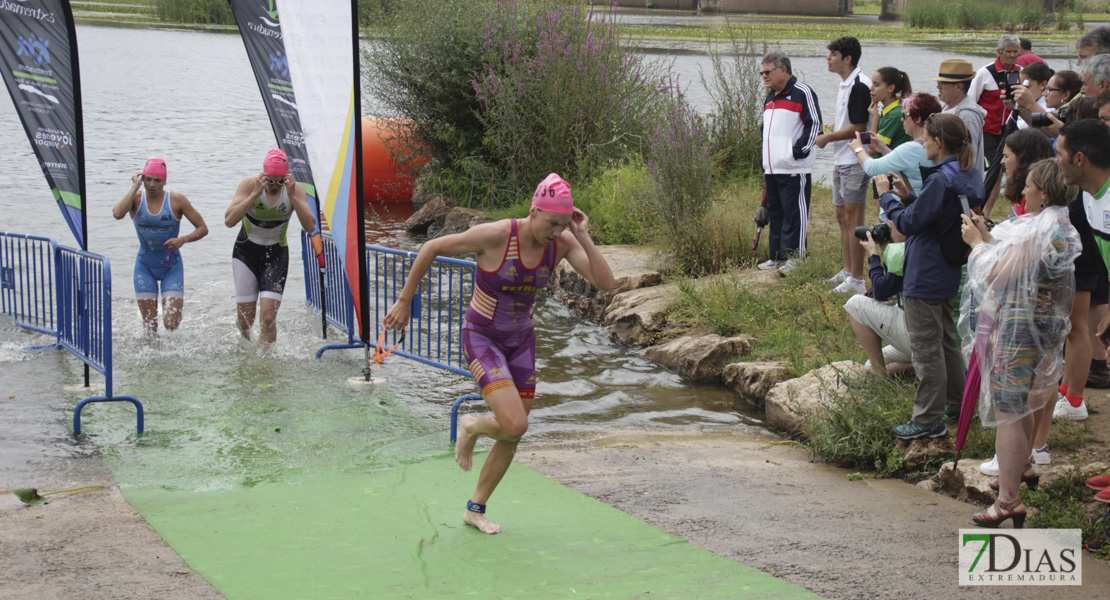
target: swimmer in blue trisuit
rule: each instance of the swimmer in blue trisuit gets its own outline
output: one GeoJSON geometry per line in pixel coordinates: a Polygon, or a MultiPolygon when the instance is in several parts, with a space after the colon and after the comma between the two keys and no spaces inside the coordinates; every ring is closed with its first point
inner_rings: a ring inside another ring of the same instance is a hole
{"type": "Polygon", "coordinates": [[[182,193],[165,190],[167,172],[165,161],[159,158],[151,158],[146,163],[143,170],[132,177],[132,186],[113,210],[113,216],[118,220],[128,214],[132,217],[140,244],[134,270],[134,284],[136,296],[146,333],[156,333],[158,328],[158,306],[159,284],[163,301],[163,319],[166,330],[175,330],[181,322],[183,302],[183,267],[180,249],[185,243],[197,241],[206,236],[208,229],[202,217],[182,193]],[[196,228],[186,236],[178,236],[182,215],[196,228]]]}
{"type": "Polygon", "coordinates": [[[309,206],[304,188],[297,183],[289,172],[289,165],[286,153],[278,148],[268,152],[264,160],[262,172],[241,181],[231,204],[225,214],[225,225],[230,228],[242,223],[234,248],[232,264],[235,282],[237,309],[237,325],[244,339],[250,340],[250,331],[256,315],[256,303],[261,307],[260,330],[260,351],[267,352],[277,336],[276,315],[281,302],[288,266],[287,229],[294,210],[303,228],[307,231],[315,230],[316,218],[309,206]]]}

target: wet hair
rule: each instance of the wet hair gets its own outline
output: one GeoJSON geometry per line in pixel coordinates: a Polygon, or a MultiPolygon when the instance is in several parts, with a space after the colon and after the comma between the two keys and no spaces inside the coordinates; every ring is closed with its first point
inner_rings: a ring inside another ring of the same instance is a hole
{"type": "Polygon", "coordinates": [[[1045,195],[1044,206],[1066,206],[1079,194],[1079,186],[1067,184],[1062,168],[1052,158],[1040,160],[1029,167],[1029,173],[1033,184],[1045,195]]]}
{"type": "Polygon", "coordinates": [[[1023,194],[1027,174],[1030,167],[1035,162],[1054,157],[1054,150],[1051,140],[1038,128],[1029,127],[1010,134],[1005,140],[1005,145],[1017,157],[1017,167],[1014,173],[1007,173],[1005,196],[1013,203],[1019,202],[1023,194]]]}
{"type": "Polygon", "coordinates": [[[1012,46],[1020,46],[1020,39],[1018,36],[1011,34],[1007,34],[1000,37],[997,46],[997,50],[1002,50],[1007,47],[1012,46]]]}
{"type": "Polygon", "coordinates": [[[1062,70],[1056,72],[1053,76],[1057,78],[1059,89],[1063,90],[1066,94],[1067,101],[1071,100],[1081,91],[1083,84],[1081,76],[1077,72],[1070,70],[1062,70]]]}
{"type": "Polygon", "coordinates": [[[853,67],[857,67],[862,54],[862,48],[857,38],[849,36],[845,36],[835,40],[827,45],[827,49],[831,51],[835,51],[840,53],[842,57],[849,57],[852,59],[851,63],[853,67]]]}
{"type": "MultiPolygon", "coordinates": [[[[1082,152],[1089,161],[1098,168],[1105,169],[1110,168],[1110,126],[1097,119],[1084,119],[1065,124],[1060,130],[1059,136],[1064,138],[1063,143],[1068,152],[1073,158],[1075,154],[1082,152]]],[[[1058,138],[1057,145],[1061,144],[1058,138]]]]}
{"type": "Polygon", "coordinates": [[[1076,43],[1077,50],[1085,46],[1091,47],[1095,52],[1095,54],[1103,54],[1110,53],[1110,27],[1105,26],[1101,26],[1086,33],[1079,38],[1076,43]]]}
{"type": "Polygon", "coordinates": [[[908,76],[905,72],[893,67],[881,67],[876,71],[880,76],[884,83],[894,86],[894,93],[900,100],[904,101],[906,97],[912,93],[912,88],[908,76]]]}
{"type": "Polygon", "coordinates": [[[1051,79],[1055,72],[1045,63],[1036,62],[1028,65],[1022,69],[1021,74],[1022,79],[1035,81],[1041,83],[1045,83],[1051,79]]]}
{"type": "Polygon", "coordinates": [[[1095,105],[1095,99],[1091,97],[1082,97],[1071,102],[1064,122],[1069,123],[1076,121],[1088,119],[1097,119],[1098,115],[1098,111],[1095,105]]]}
{"type": "Polygon", "coordinates": [[[974,166],[975,152],[971,143],[967,127],[959,117],[953,114],[939,113],[930,116],[925,122],[924,126],[927,134],[942,144],[945,149],[957,157],[961,171],[968,171],[974,166]]]}
{"type": "Polygon", "coordinates": [[[765,55],[762,59],[761,63],[770,63],[776,68],[785,67],[788,74],[792,74],[791,63],[790,59],[783,53],[778,51],[774,51],[765,55]]]}
{"type": "Polygon", "coordinates": [[[1019,37],[1019,44],[1022,50],[1028,52],[1032,52],[1032,45],[1031,41],[1027,38],[1023,37],[1019,37]]]}
{"type": "Polygon", "coordinates": [[[924,123],[929,117],[942,111],[941,105],[936,97],[928,93],[915,93],[905,97],[902,101],[902,112],[909,117],[916,123],[924,123]]]}

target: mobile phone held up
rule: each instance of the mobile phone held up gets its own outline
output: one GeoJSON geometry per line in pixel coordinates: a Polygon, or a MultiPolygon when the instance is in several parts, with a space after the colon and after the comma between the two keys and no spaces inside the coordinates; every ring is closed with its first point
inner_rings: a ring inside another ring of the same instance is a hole
{"type": "Polygon", "coordinates": [[[865,146],[869,145],[871,142],[871,136],[870,132],[861,132],[859,133],[861,143],[865,146]]]}
{"type": "Polygon", "coordinates": [[[1013,93],[1012,86],[1021,85],[1020,73],[1018,72],[1011,71],[1006,73],[1006,87],[1005,92],[1006,98],[1012,100],[1013,98],[1013,93]]]}

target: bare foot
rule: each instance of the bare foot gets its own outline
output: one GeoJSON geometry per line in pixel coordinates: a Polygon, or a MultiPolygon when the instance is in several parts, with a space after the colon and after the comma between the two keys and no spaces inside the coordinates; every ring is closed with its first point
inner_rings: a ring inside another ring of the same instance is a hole
{"type": "Polygon", "coordinates": [[[455,449],[455,460],[464,471],[470,471],[472,467],[472,458],[477,437],[472,430],[477,418],[471,415],[464,415],[459,421],[458,425],[457,438],[455,449]]]}
{"type": "Polygon", "coordinates": [[[250,328],[238,328],[242,338],[247,341],[251,341],[251,332],[250,328]]]}
{"type": "Polygon", "coordinates": [[[493,535],[501,532],[501,527],[487,519],[483,514],[474,512],[466,509],[463,520],[465,524],[477,529],[483,533],[493,535]]]}

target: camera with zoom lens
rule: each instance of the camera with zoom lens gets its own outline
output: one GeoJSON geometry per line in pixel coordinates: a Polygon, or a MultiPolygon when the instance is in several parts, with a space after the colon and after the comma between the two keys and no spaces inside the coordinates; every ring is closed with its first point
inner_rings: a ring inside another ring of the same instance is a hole
{"type": "MultiPolygon", "coordinates": [[[[1034,127],[1048,127],[1053,125],[1053,121],[1049,117],[1049,113],[1033,113],[1031,116],[1031,120],[1030,125],[1034,127]]],[[[1063,106],[1056,110],[1055,117],[1062,122],[1066,120],[1068,110],[1069,106],[1063,106]]]]}
{"type": "Polygon", "coordinates": [[[855,237],[861,240],[867,240],[867,234],[870,233],[873,240],[878,243],[887,243],[891,242],[891,231],[889,225],[884,223],[880,223],[870,227],[865,226],[857,227],[854,233],[855,237]]]}

